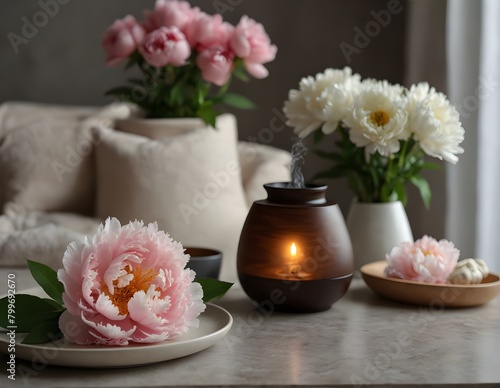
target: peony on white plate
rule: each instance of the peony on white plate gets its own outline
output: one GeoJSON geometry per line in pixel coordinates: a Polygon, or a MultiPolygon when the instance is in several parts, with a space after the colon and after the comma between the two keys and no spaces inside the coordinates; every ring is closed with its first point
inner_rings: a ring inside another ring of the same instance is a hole
{"type": "Polygon", "coordinates": [[[16,318],[1,316],[0,325],[10,330],[10,325],[17,325],[20,331],[29,331],[29,335],[7,332],[0,335],[0,351],[9,353],[9,346],[15,342],[16,357],[31,361],[37,354],[42,354],[47,364],[86,367],[122,367],[148,364],[185,356],[209,347],[228,332],[232,323],[231,315],[222,308],[204,303],[222,295],[232,284],[213,280],[223,288],[214,293],[214,286],[207,286],[206,280],[194,282],[195,273],[186,267],[189,257],[180,243],[175,241],[154,223],[146,225],[141,221],[133,221],[123,227],[117,218],[108,218],[93,237],[86,237],[84,242],[71,242],[62,259],[63,267],[56,272],[43,264],[28,260],[28,266],[33,276],[42,289],[27,290],[24,295],[18,294],[0,299],[2,306],[15,306],[16,318]],[[57,330],[63,334],[64,339],[46,343],[57,330]],[[39,298],[42,290],[53,299],[39,298]]]}
{"type": "MultiPolygon", "coordinates": [[[[225,336],[229,331],[234,320],[228,311],[218,306],[208,303],[204,312],[199,317],[199,328],[191,328],[188,332],[173,339],[151,344],[138,344],[134,343],[124,346],[90,345],[80,345],[69,342],[63,338],[55,341],[37,345],[28,345],[20,343],[27,334],[16,333],[16,358],[31,361],[36,355],[38,362],[42,354],[43,361],[50,365],[90,368],[118,368],[145,365],[166,361],[190,355],[206,349],[213,345],[225,336]]],[[[0,329],[0,352],[9,354],[8,349],[10,338],[5,330],[0,329]]],[[[33,295],[44,296],[43,291],[38,287],[21,292],[33,295]]]]}

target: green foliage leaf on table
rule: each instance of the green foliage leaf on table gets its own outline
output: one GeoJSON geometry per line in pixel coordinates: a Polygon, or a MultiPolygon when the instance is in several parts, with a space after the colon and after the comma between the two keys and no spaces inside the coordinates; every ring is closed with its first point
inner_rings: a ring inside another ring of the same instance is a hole
{"type": "Polygon", "coordinates": [[[33,277],[42,288],[52,299],[23,294],[15,294],[15,301],[13,314],[9,314],[9,297],[0,298],[0,326],[6,328],[10,326],[14,327],[17,332],[29,334],[21,343],[36,344],[51,341],[62,336],[58,326],[58,321],[60,316],[65,310],[63,303],[62,295],[64,291],[64,286],[57,278],[56,272],[52,269],[44,264],[29,260],[27,260],[29,269],[33,277]]]}
{"type": "Polygon", "coordinates": [[[194,282],[198,282],[202,286],[203,292],[203,302],[206,303],[217,299],[225,295],[228,290],[232,287],[233,283],[221,281],[216,279],[210,278],[196,278],[194,282]]]}
{"type": "Polygon", "coordinates": [[[55,301],[62,305],[63,303],[62,295],[64,291],[64,287],[62,283],[57,279],[57,273],[51,268],[41,263],[35,262],[36,261],[27,260],[29,269],[33,277],[36,281],[49,296],[55,301]]]}
{"type": "Polygon", "coordinates": [[[34,327],[30,330],[28,335],[23,339],[22,344],[37,344],[49,342],[63,337],[63,335],[59,328],[58,322],[59,320],[59,316],[45,320],[34,327]]]}
{"type": "Polygon", "coordinates": [[[61,305],[56,306],[52,303],[48,302],[44,299],[37,296],[22,294],[15,294],[15,313],[11,314],[15,319],[14,323],[9,322],[8,306],[9,302],[7,297],[0,299],[0,310],[2,313],[0,316],[0,326],[6,328],[9,326],[16,326],[16,330],[20,332],[28,332],[35,327],[44,321],[47,320],[58,317],[65,310],[61,305]]]}

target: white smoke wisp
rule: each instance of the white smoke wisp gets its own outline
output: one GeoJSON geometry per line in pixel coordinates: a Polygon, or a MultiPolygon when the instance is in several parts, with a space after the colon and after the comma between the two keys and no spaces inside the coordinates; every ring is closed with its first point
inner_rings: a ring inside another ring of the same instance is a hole
{"type": "Polygon", "coordinates": [[[305,156],[308,150],[306,146],[302,143],[302,138],[296,137],[292,146],[291,153],[292,162],[290,168],[292,181],[288,185],[289,188],[305,188],[304,177],[302,171],[302,167],[305,162],[305,156]]]}

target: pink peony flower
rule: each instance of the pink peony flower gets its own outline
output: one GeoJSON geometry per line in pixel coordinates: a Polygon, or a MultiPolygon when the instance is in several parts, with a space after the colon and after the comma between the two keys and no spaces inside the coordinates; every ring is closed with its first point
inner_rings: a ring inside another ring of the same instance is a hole
{"type": "Polygon", "coordinates": [[[211,82],[218,86],[224,85],[229,79],[233,70],[234,58],[234,54],[221,47],[213,47],[202,50],[197,57],[197,64],[202,72],[202,76],[205,81],[211,82]]]}
{"type": "Polygon", "coordinates": [[[175,26],[182,30],[189,23],[190,23],[197,8],[192,8],[188,2],[184,1],[160,0],[156,0],[154,11],[145,11],[145,21],[143,25],[147,32],[150,32],[161,27],[170,27],[175,26]]]}
{"type": "Polygon", "coordinates": [[[243,59],[245,67],[250,74],[257,78],[264,78],[268,76],[268,70],[262,64],[274,60],[277,52],[277,47],[271,44],[270,39],[263,26],[247,16],[243,16],[238,24],[235,28],[230,40],[230,46],[237,56],[243,59]]]}
{"type": "Polygon", "coordinates": [[[393,248],[391,253],[386,256],[388,264],[384,274],[389,277],[397,278],[428,283],[446,283],[449,276],[455,267],[459,257],[460,251],[456,249],[453,243],[444,239],[439,242],[431,237],[425,235],[414,243],[404,242],[398,246],[393,248]]]}
{"type": "Polygon", "coordinates": [[[146,62],[153,66],[158,67],[164,66],[170,64],[177,66],[184,65],[192,52],[184,34],[178,29],[180,28],[173,26],[175,27],[161,27],[158,29],[153,31],[147,35],[143,43],[139,48],[140,53],[142,54],[146,62]]]}
{"type": "Polygon", "coordinates": [[[102,46],[107,55],[106,60],[106,64],[109,66],[114,66],[134,52],[137,47],[141,44],[145,36],[145,31],[137,22],[133,16],[127,15],[124,19],[115,21],[111,27],[105,33],[102,40],[102,46]]]}
{"type": "Polygon", "coordinates": [[[58,278],[64,285],[63,299],[67,309],[61,316],[59,322],[60,329],[69,341],[82,344],[126,345],[130,342],[151,343],[173,338],[193,327],[198,327],[198,315],[206,309],[201,299],[203,292],[199,283],[193,283],[194,271],[184,268],[189,256],[185,255],[181,244],[172,240],[168,235],[158,229],[156,222],[146,226],[141,222],[131,222],[123,227],[116,218],[108,219],[91,239],[87,237],[84,243],[71,243],[65,253],[63,259],[63,269],[58,270],[58,278]]]}
{"type": "Polygon", "coordinates": [[[223,21],[221,14],[209,15],[203,12],[199,12],[195,17],[190,25],[186,27],[186,31],[187,39],[193,47],[197,46],[199,50],[213,46],[220,46],[225,47],[229,44],[229,39],[233,32],[234,27],[228,23],[223,21]]]}

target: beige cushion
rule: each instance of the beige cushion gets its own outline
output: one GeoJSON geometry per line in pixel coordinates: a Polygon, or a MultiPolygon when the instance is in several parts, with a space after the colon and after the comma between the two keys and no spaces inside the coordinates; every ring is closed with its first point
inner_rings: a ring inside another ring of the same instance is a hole
{"type": "Polygon", "coordinates": [[[248,210],[242,185],[237,146],[237,134],[235,117],[231,115],[219,116],[216,129],[201,127],[183,134],[158,140],[110,129],[99,129],[96,153],[97,167],[97,217],[115,216],[123,222],[139,219],[149,222],[157,221],[160,227],[185,246],[201,246],[222,250],[224,255],[221,279],[236,280],[235,261],[240,232],[248,210]]]}
{"type": "Polygon", "coordinates": [[[33,124],[48,121],[59,121],[63,120],[73,122],[78,122],[98,112],[100,110],[94,107],[74,106],[70,106],[34,103],[28,102],[20,102],[10,101],[2,104],[0,108],[0,137],[10,131],[30,126],[33,124]]]}
{"type": "Polygon", "coordinates": [[[43,121],[37,121],[7,132],[0,140],[0,185],[3,189],[0,205],[5,213],[12,214],[20,214],[32,211],[50,211],[73,212],[84,214],[91,214],[93,209],[94,186],[93,160],[90,156],[92,148],[90,131],[76,131],[74,122],[67,119],[47,119],[43,121]]]}
{"type": "Polygon", "coordinates": [[[129,106],[122,104],[114,104],[101,109],[87,107],[15,102],[6,102],[0,108],[0,213],[13,214],[26,214],[32,211],[48,211],[71,212],[89,215],[94,213],[95,181],[94,164],[92,154],[92,141],[91,126],[98,124],[112,125],[114,119],[129,116],[129,106]]]}
{"type": "Polygon", "coordinates": [[[242,182],[249,207],[254,201],[267,198],[267,194],[263,186],[265,183],[280,182],[287,182],[291,181],[290,170],[291,156],[289,152],[270,146],[254,143],[239,141],[238,147],[240,162],[242,169],[242,182]]]}

